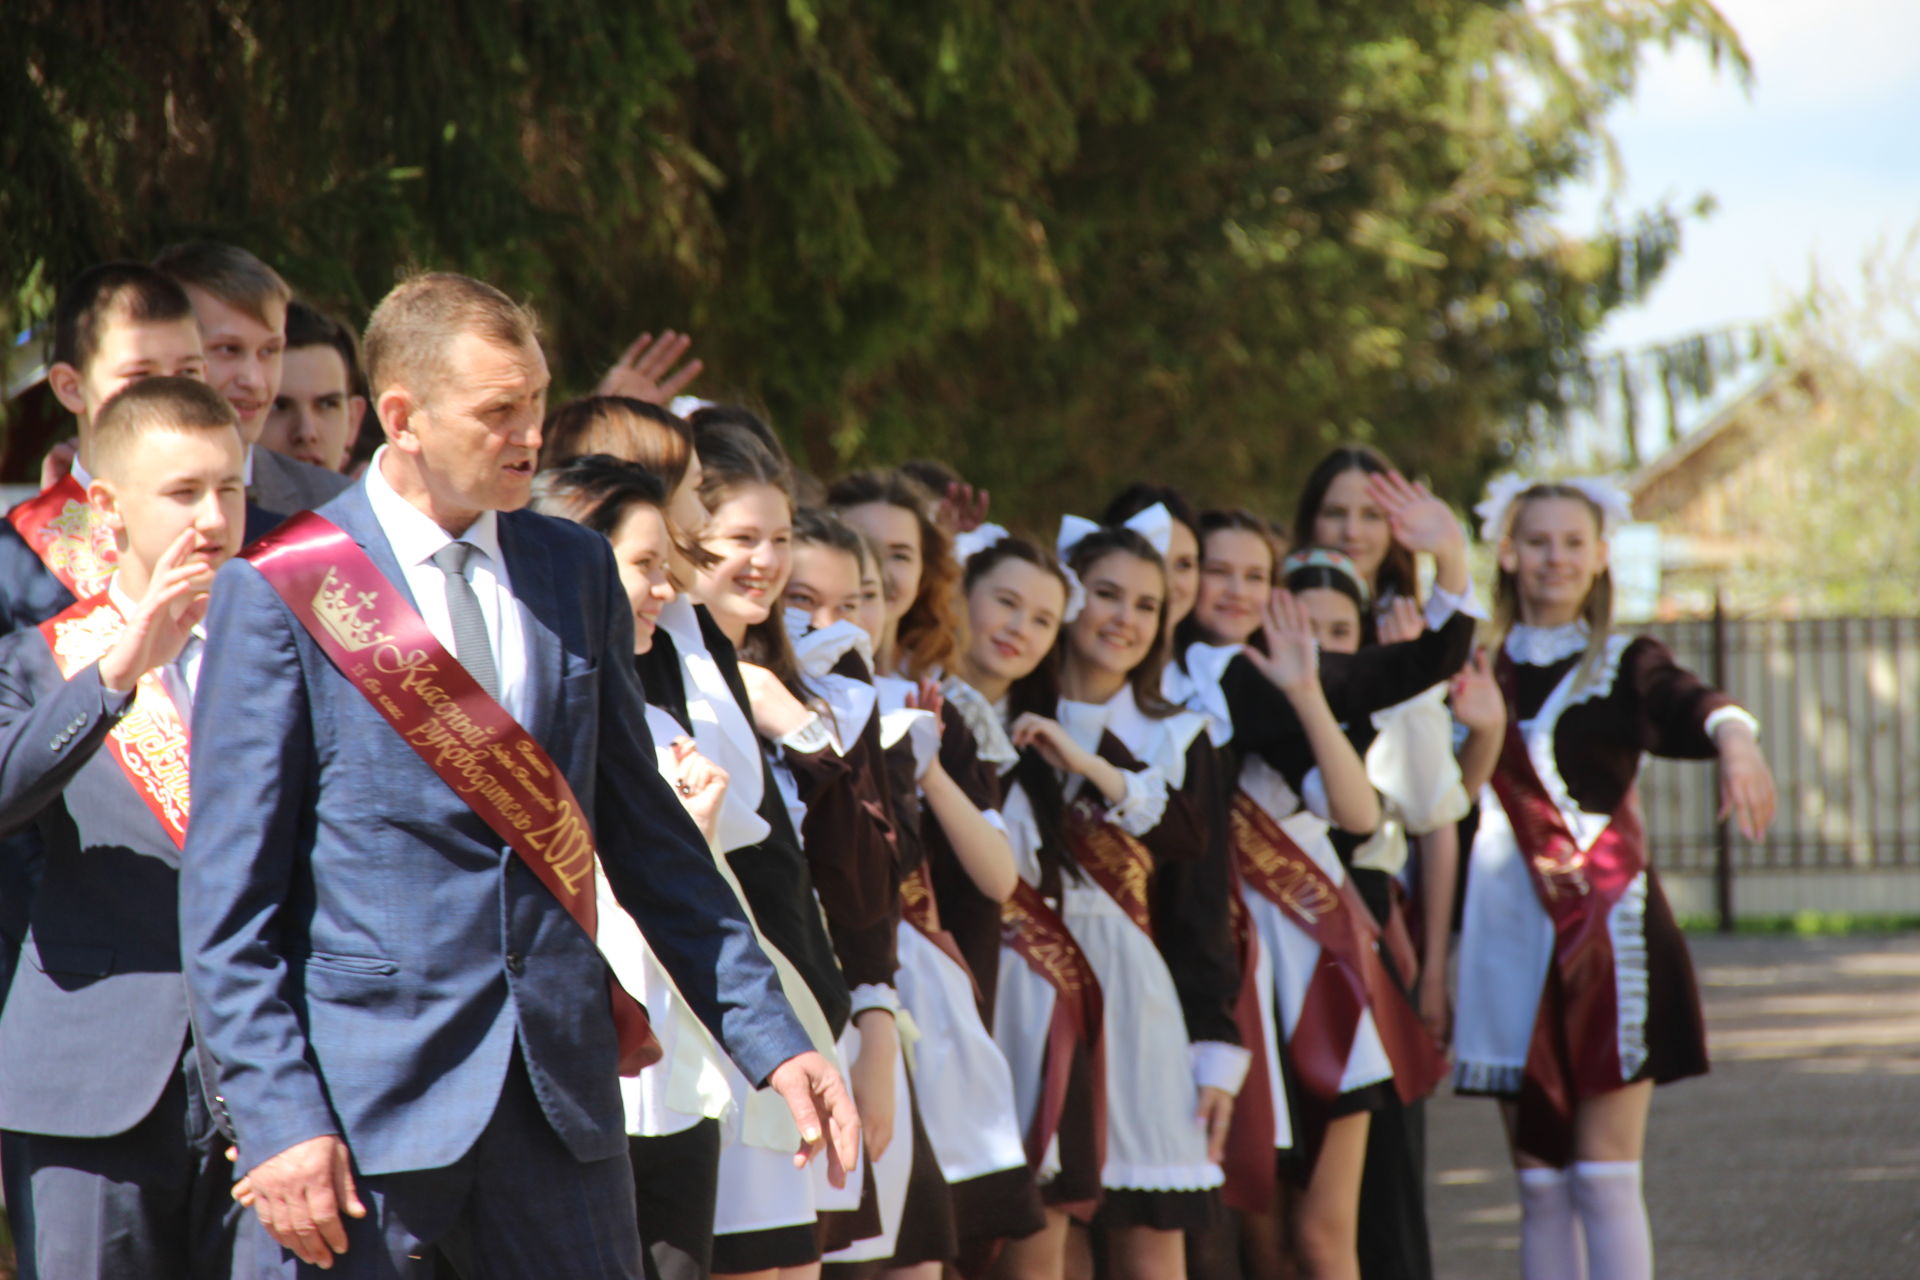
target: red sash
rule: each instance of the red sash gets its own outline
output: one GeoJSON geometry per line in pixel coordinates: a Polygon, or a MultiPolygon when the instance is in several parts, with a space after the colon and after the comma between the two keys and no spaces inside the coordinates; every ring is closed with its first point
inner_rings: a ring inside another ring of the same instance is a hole
{"type": "Polygon", "coordinates": [[[901,878],[902,918],[916,929],[969,976],[977,1005],[981,1000],[981,992],[971,969],[952,934],[941,926],[928,863],[923,859],[914,871],[901,878]]]}
{"type": "Polygon", "coordinates": [[[1105,818],[1099,805],[1083,793],[1069,806],[1063,824],[1063,842],[1079,866],[1103,889],[1150,939],[1154,936],[1151,918],[1150,891],[1154,870],[1153,855],[1141,841],[1105,818]]]}
{"type": "Polygon", "coordinates": [[[86,492],[70,474],[52,486],[8,511],[7,519],[41,559],[46,568],[81,601],[89,600],[104,591],[117,565],[117,551],[111,531],[101,522],[94,520],[86,492]]]}
{"type": "MultiPolygon", "coordinates": [[[[348,534],[314,512],[304,512],[253,544],[245,553],[339,669],[435,772],[514,850],[592,940],[597,937],[596,849],[586,816],[563,774],[536,740],[479,686],[348,534]]],[[[645,1009],[608,975],[621,1075],[635,1075],[662,1056],[645,1009]]]]}
{"type": "MultiPolygon", "coordinates": [[[[1103,995],[1096,974],[1056,909],[1026,880],[1017,878],[1014,891],[1001,908],[1002,943],[1020,957],[1034,973],[1048,982],[1056,992],[1052,1019],[1047,1032],[1041,1096],[1025,1144],[1030,1163],[1037,1168],[1061,1124],[1077,1051],[1084,1046],[1087,1079],[1093,1095],[1093,1141],[1092,1176],[1096,1184],[1104,1158],[1106,1128],[1103,995]]],[[[1082,1206],[1061,1206],[1083,1218],[1092,1209],[1092,1201],[1082,1206]]]]}
{"type": "Polygon", "coordinates": [[[1233,1016],[1242,1041],[1252,1054],[1248,1072],[1234,1105],[1228,1138],[1221,1163],[1226,1179],[1221,1198],[1231,1207],[1247,1213],[1265,1213],[1272,1205],[1276,1179],[1275,1140],[1277,1127],[1276,1102],[1271,1090],[1266,1053],[1266,1034],[1257,979],[1259,936],[1238,889],[1239,878],[1236,873],[1228,910],[1241,964],[1240,985],[1233,1016]]]}
{"type": "Polygon", "coordinates": [[[1393,1069],[1397,1094],[1407,1104],[1429,1093],[1448,1072],[1444,1053],[1379,957],[1381,932],[1350,880],[1336,885],[1269,814],[1244,792],[1235,792],[1231,813],[1233,841],[1240,875],[1322,948],[1323,957],[1334,962],[1319,964],[1309,984],[1298,1021],[1288,1042],[1291,1058],[1304,1086],[1322,1101],[1337,1098],[1363,1012],[1370,1011],[1393,1069]]]}
{"type": "MultiPolygon", "coordinates": [[[[1554,929],[1554,952],[1542,993],[1523,1072],[1516,1143],[1523,1150],[1560,1168],[1572,1161],[1574,1109],[1578,1101],[1622,1086],[1614,954],[1608,922],[1611,911],[1647,864],[1636,791],[1630,788],[1599,837],[1583,851],[1538,775],[1514,715],[1510,714],[1506,738],[1492,784],[1512,827],[1518,849],[1554,929]]],[[[1502,655],[1498,675],[1510,709],[1516,705],[1512,663],[1502,655]]]]}
{"type": "MultiPolygon", "coordinates": [[[[140,675],[132,704],[105,741],[133,788],[178,847],[184,848],[190,809],[189,774],[189,732],[157,668],[140,675]]],[[[105,591],[78,603],[38,627],[64,677],[69,678],[95,662],[118,641],[127,623],[105,591]]]]}

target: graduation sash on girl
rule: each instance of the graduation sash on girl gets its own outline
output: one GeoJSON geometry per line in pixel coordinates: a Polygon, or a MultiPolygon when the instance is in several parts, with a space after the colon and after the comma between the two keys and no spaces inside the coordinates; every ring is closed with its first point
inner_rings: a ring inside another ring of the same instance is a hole
{"type": "MultiPolygon", "coordinates": [[[[137,681],[133,702],[106,739],[106,745],[133,787],[178,848],[184,847],[190,808],[188,729],[169,693],[158,667],[144,672],[137,681]]],[[[95,662],[120,639],[128,624],[105,591],[78,603],[38,626],[63,677],[69,678],[95,662]]]]}
{"type": "Polygon", "coordinates": [[[913,871],[901,878],[902,919],[916,929],[932,944],[957,965],[969,977],[977,1004],[981,998],[978,982],[952,934],[941,926],[928,863],[923,858],[913,871]]]}
{"type": "MultiPolygon", "coordinates": [[[[1647,865],[1635,788],[1629,788],[1604,830],[1583,850],[1539,775],[1515,716],[1511,716],[1492,786],[1511,825],[1521,858],[1554,931],[1553,949],[1523,1069],[1516,1140],[1520,1149],[1560,1167],[1572,1159],[1574,1107],[1579,1100],[1622,1086],[1619,1007],[1609,915],[1647,865]]],[[[1509,707],[1516,706],[1513,663],[1502,654],[1497,673],[1509,707]]]]}
{"type": "Polygon", "coordinates": [[[1154,869],[1153,854],[1140,840],[1104,817],[1100,806],[1083,791],[1068,807],[1061,832],[1064,846],[1090,878],[1113,899],[1127,917],[1151,939],[1154,935],[1151,918],[1150,890],[1154,869]]]}
{"type": "MultiPolygon", "coordinates": [[[[597,938],[596,851],[587,817],[563,774],[541,745],[480,686],[348,534],[314,512],[304,512],[251,546],[245,553],[333,662],[422,759],[507,843],[591,939],[597,938]]],[[[621,1075],[634,1075],[662,1056],[643,1007],[609,975],[621,1075]]]]}
{"type": "Polygon", "coordinates": [[[100,522],[94,520],[85,489],[70,475],[8,511],[7,519],[55,577],[82,602],[103,592],[117,565],[117,552],[111,532],[100,522]]]}
{"type": "Polygon", "coordinates": [[[1339,1095],[1347,1061],[1364,1012],[1370,1012],[1392,1066],[1397,1094],[1406,1103],[1427,1095],[1447,1072],[1444,1054],[1384,965],[1377,950],[1382,934],[1350,880],[1337,885],[1253,798],[1237,790],[1231,808],[1232,835],[1240,874],[1336,962],[1319,966],[1309,984],[1289,1048],[1303,1084],[1317,1097],[1327,1101],[1339,1095]]]}
{"type": "MultiPolygon", "coordinates": [[[[1037,1169],[1058,1129],[1064,1112],[1077,1048],[1085,1046],[1086,1081],[1093,1094],[1094,1170],[1103,1166],[1106,1128],[1103,995],[1095,972],[1058,912],[1036,888],[1017,876],[1014,890],[1001,909],[1001,941],[1055,990],[1052,1018],[1047,1032],[1041,1095],[1025,1145],[1030,1163],[1037,1169]]],[[[1089,1205],[1063,1207],[1071,1212],[1089,1205]]]]}
{"type": "Polygon", "coordinates": [[[1228,1137],[1221,1161],[1226,1180],[1221,1195],[1229,1207],[1248,1213],[1264,1212],[1272,1204],[1277,1172],[1275,1153],[1278,1122],[1266,1054],[1265,1020],[1260,1006],[1264,998],[1257,977],[1260,954],[1259,933],[1238,890],[1238,874],[1229,904],[1229,915],[1241,964],[1239,993],[1234,1008],[1234,1021],[1252,1058],[1244,1082],[1235,1100],[1228,1137]]]}

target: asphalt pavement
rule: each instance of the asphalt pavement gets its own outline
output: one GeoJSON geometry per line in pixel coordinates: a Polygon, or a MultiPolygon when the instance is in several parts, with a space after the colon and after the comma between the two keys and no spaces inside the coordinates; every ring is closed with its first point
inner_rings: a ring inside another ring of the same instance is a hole
{"type": "MultiPolygon", "coordinates": [[[[1690,938],[1708,1017],[1712,1074],[1656,1090],[1650,1127],[1646,1177],[1659,1276],[1694,1280],[1877,1280],[1920,1276],[1920,935],[1831,938],[1696,935],[1690,938]]],[[[1493,1103],[1446,1095],[1429,1107],[1430,1222],[1440,1280],[1506,1280],[1518,1277],[1518,1206],[1493,1103]]]]}

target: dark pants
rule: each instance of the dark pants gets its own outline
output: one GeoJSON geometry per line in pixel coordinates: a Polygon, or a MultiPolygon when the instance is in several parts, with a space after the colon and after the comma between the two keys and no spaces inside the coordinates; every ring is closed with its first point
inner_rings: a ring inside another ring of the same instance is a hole
{"type": "Polygon", "coordinates": [[[641,1249],[636,1225],[632,1167],[626,1154],[588,1163],[577,1161],[552,1129],[539,1104],[517,1049],[491,1120],[466,1155],[449,1168],[363,1177],[356,1172],[356,1186],[368,1216],[347,1221],[349,1247],[328,1272],[297,1262],[291,1253],[276,1247],[257,1223],[248,1230],[262,1241],[261,1277],[325,1277],[431,1280],[438,1264],[466,1280],[525,1280],[530,1277],[566,1277],[570,1280],[642,1280],[641,1249]]]}
{"type": "Polygon", "coordinates": [[[233,1168],[224,1155],[226,1146],[210,1119],[191,1051],[149,1115],[128,1132],[108,1138],[71,1138],[12,1132],[0,1136],[11,1220],[22,1280],[122,1280],[128,1276],[154,1280],[192,1280],[252,1274],[250,1264],[234,1256],[236,1234],[253,1215],[232,1202],[233,1168]]]}

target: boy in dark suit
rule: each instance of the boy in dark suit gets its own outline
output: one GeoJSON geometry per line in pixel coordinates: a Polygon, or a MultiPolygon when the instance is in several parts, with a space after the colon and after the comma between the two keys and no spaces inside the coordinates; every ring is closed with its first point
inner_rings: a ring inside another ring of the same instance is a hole
{"type": "Polygon", "coordinates": [[[35,822],[45,846],[43,881],[33,903],[24,963],[0,1018],[0,1123],[10,1211],[23,1277],[226,1277],[240,1213],[229,1194],[233,1174],[206,1104],[190,1039],[174,901],[189,809],[187,723],[202,644],[198,630],[215,570],[239,550],[243,518],[242,445],[230,407],[203,382],[160,375],[135,381],[98,408],[83,448],[92,516],[113,538],[118,562],[105,589],[0,643],[0,828],[35,822]]]}

